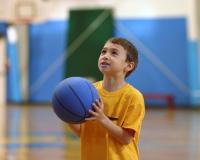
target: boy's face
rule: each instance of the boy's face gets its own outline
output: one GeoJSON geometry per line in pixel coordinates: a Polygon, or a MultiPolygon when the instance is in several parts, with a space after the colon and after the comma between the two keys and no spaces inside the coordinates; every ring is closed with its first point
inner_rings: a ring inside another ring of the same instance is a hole
{"type": "Polygon", "coordinates": [[[104,75],[115,76],[121,75],[125,76],[125,75],[131,68],[130,62],[126,61],[127,57],[127,52],[121,45],[115,44],[111,42],[107,42],[104,46],[101,52],[98,62],[98,66],[100,70],[104,75]]]}

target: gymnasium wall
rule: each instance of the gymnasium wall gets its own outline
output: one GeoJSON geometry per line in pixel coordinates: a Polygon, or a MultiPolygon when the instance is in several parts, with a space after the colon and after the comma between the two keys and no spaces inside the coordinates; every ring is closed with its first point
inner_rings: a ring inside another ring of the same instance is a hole
{"type": "Polygon", "coordinates": [[[3,22],[0,21],[0,33],[6,36],[6,30],[7,26],[5,22],[1,21],[3,22]]]}
{"type": "Polygon", "coordinates": [[[30,59],[29,66],[29,98],[31,102],[50,102],[53,90],[56,84],[64,78],[64,56],[67,38],[66,40],[66,36],[68,27],[68,23],[64,20],[60,21],[51,21],[44,23],[35,25],[31,25],[29,30],[30,56],[29,61],[30,59]]]}
{"type": "MultiPolygon", "coordinates": [[[[200,73],[198,63],[199,53],[198,49],[197,18],[195,14],[197,8],[195,0],[167,0],[169,1],[155,0],[148,1],[142,0],[131,0],[117,1],[113,0],[107,1],[101,0],[85,0],[84,3],[77,0],[65,2],[63,1],[56,2],[52,1],[48,3],[43,3],[44,7],[49,7],[52,12],[48,14],[46,21],[40,21],[29,26],[29,38],[30,42],[29,63],[29,99],[33,102],[49,102],[54,88],[59,81],[64,78],[63,73],[63,64],[62,57],[65,50],[67,40],[65,36],[68,30],[68,14],[69,9],[84,8],[84,9],[93,8],[112,8],[114,13],[115,29],[115,35],[127,38],[132,41],[136,45],[140,52],[138,69],[127,80],[144,93],[164,93],[174,95],[177,105],[187,105],[198,106],[200,103],[200,96],[199,92],[200,88],[199,81],[200,73]]],[[[41,16],[45,14],[40,10],[41,16]]],[[[157,103],[157,101],[153,101],[152,103],[157,103]]]]}

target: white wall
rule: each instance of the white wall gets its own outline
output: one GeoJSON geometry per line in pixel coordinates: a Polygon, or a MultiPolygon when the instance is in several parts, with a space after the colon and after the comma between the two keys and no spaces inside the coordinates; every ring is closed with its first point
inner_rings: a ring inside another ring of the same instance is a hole
{"type": "MultiPolygon", "coordinates": [[[[69,16],[68,14],[70,9],[85,8],[113,8],[115,16],[121,18],[134,18],[163,17],[177,17],[184,16],[188,18],[188,24],[189,32],[188,34],[190,38],[195,39],[197,38],[197,25],[196,8],[195,4],[197,0],[138,0],[81,0],[50,0],[46,1],[38,0],[24,0],[26,1],[30,1],[34,2],[37,8],[37,15],[34,21],[37,22],[42,22],[51,19],[57,20],[61,19],[65,19],[69,16]]],[[[17,2],[23,0],[0,0],[0,20],[15,21],[15,16],[14,7],[17,2]]]]}

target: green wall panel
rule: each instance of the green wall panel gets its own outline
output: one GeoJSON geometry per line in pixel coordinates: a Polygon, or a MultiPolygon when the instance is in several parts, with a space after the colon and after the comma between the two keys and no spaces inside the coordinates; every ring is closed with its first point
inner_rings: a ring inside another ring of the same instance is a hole
{"type": "Polygon", "coordinates": [[[113,36],[113,19],[112,10],[108,9],[91,9],[87,10],[85,9],[83,10],[71,10],[69,20],[69,30],[67,36],[68,42],[67,40],[67,45],[65,65],[65,77],[80,76],[88,78],[91,78],[96,81],[102,79],[102,76],[98,69],[97,63],[99,55],[104,44],[107,39],[113,36]]]}

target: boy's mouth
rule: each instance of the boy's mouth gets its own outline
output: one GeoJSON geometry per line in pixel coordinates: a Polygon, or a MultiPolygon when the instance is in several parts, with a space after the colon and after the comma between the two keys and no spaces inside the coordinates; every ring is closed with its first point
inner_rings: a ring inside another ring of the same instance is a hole
{"type": "Polygon", "coordinates": [[[103,61],[99,64],[104,66],[105,65],[109,65],[109,63],[105,61],[103,61]]]}
{"type": "Polygon", "coordinates": [[[99,64],[103,67],[104,67],[111,65],[107,62],[102,62],[99,64]]]}

